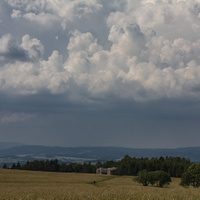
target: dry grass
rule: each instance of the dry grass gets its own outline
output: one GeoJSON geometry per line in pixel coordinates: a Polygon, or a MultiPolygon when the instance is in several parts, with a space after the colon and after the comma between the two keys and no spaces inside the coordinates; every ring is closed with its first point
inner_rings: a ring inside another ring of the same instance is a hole
{"type": "Polygon", "coordinates": [[[87,200],[156,200],[200,200],[200,189],[186,188],[179,186],[180,179],[172,179],[172,183],[168,187],[162,188],[150,187],[152,186],[144,187],[132,181],[132,177],[122,176],[124,177],[89,174],[81,174],[59,173],[36,172],[24,171],[6,170],[0,169],[0,200],[87,200]]]}

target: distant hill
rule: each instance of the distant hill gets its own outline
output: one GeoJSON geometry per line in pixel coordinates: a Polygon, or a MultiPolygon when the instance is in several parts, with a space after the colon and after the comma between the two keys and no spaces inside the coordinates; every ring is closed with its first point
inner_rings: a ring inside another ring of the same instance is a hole
{"type": "Polygon", "coordinates": [[[0,142],[0,149],[7,149],[12,147],[21,146],[25,144],[19,143],[14,142],[16,143],[13,142],[0,142]]]}
{"type": "Polygon", "coordinates": [[[129,155],[131,157],[138,157],[136,158],[146,157],[150,158],[164,156],[162,157],[171,156],[175,157],[175,156],[187,158],[194,162],[200,162],[200,147],[177,148],[175,149],[138,149],[118,147],[55,147],[45,146],[31,145],[22,146],[18,146],[7,148],[0,148],[0,164],[5,163],[9,164],[18,162],[23,163],[29,160],[40,160],[53,159],[57,158],[59,161],[68,163],[73,162],[95,162],[99,160],[103,162],[109,160],[117,160],[122,158],[126,155],[129,155]]]}

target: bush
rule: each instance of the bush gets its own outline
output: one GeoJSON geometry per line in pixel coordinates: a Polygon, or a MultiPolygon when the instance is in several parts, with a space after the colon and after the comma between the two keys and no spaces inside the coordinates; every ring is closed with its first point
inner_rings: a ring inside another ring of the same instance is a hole
{"type": "Polygon", "coordinates": [[[156,185],[160,187],[163,187],[165,185],[169,185],[171,181],[171,178],[169,174],[165,172],[161,171],[157,171],[153,172],[150,172],[154,174],[155,182],[156,185]]]}
{"type": "Polygon", "coordinates": [[[188,169],[182,176],[180,185],[186,187],[190,186],[190,185],[196,188],[198,188],[200,185],[200,164],[194,164],[190,165],[188,169]]]}
{"type": "Polygon", "coordinates": [[[143,184],[143,186],[148,186],[149,180],[148,174],[147,170],[144,170],[139,172],[137,177],[135,179],[136,182],[143,184]]]}
{"type": "Polygon", "coordinates": [[[180,185],[184,187],[189,187],[191,183],[192,176],[191,175],[189,172],[185,172],[185,174],[184,172],[181,178],[181,182],[180,185]]]}
{"type": "Polygon", "coordinates": [[[151,185],[155,185],[159,187],[163,187],[165,185],[169,185],[171,181],[171,178],[169,174],[165,172],[161,171],[147,172],[147,170],[144,170],[139,172],[137,177],[135,179],[138,183],[142,183],[144,187],[145,186],[148,186],[149,182],[151,185]]]}

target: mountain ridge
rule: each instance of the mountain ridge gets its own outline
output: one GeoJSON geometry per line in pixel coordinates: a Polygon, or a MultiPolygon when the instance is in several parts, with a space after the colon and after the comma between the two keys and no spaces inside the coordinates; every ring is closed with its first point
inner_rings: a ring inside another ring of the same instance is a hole
{"type": "Polygon", "coordinates": [[[85,162],[90,161],[95,162],[99,160],[103,162],[109,160],[118,160],[122,158],[126,155],[133,157],[141,158],[142,157],[146,158],[158,157],[162,156],[163,157],[169,156],[176,157],[183,157],[189,159],[193,162],[200,162],[200,147],[185,147],[169,149],[163,148],[137,148],[115,147],[110,146],[100,147],[66,147],[56,146],[30,145],[23,145],[19,146],[15,146],[8,148],[0,149],[0,164],[5,163],[12,163],[16,161],[24,163],[28,160],[33,160],[57,159],[62,162],[85,162]]]}

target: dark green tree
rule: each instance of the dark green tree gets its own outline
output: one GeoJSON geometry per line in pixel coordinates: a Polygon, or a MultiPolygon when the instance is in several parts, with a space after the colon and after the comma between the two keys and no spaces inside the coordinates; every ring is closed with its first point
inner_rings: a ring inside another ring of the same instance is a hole
{"type": "Polygon", "coordinates": [[[151,173],[154,173],[155,181],[155,183],[158,185],[156,186],[163,187],[165,185],[169,185],[171,181],[171,178],[169,174],[165,172],[161,171],[156,171],[151,173]]]}
{"type": "Polygon", "coordinates": [[[6,163],[4,163],[2,167],[4,169],[8,169],[8,167],[6,163]]]}
{"type": "Polygon", "coordinates": [[[148,172],[148,180],[151,185],[154,185],[155,184],[157,180],[155,174],[155,172],[148,172]]]}
{"type": "Polygon", "coordinates": [[[149,182],[149,175],[147,171],[148,170],[143,170],[139,172],[138,175],[134,180],[139,183],[143,184],[143,186],[148,186],[149,182]]]}
{"type": "Polygon", "coordinates": [[[96,168],[98,168],[102,167],[102,164],[98,159],[96,163],[96,168]]]}
{"type": "Polygon", "coordinates": [[[153,185],[155,185],[159,187],[163,187],[165,185],[169,185],[171,181],[171,178],[169,174],[165,172],[161,171],[147,172],[147,170],[144,170],[139,172],[137,177],[134,180],[138,182],[143,184],[143,186],[148,186],[149,183],[153,185]]]}
{"type": "Polygon", "coordinates": [[[189,172],[185,172],[185,174],[184,172],[181,178],[181,182],[180,185],[184,187],[189,187],[191,183],[192,177],[192,176],[189,172]]]}
{"type": "Polygon", "coordinates": [[[192,176],[191,180],[192,186],[197,187],[199,187],[200,185],[200,164],[192,164],[188,169],[188,171],[192,176]]]}
{"type": "Polygon", "coordinates": [[[11,169],[16,169],[16,164],[14,163],[11,167],[11,169]]]}
{"type": "Polygon", "coordinates": [[[16,166],[16,169],[21,169],[21,166],[19,162],[18,162],[16,166]]]}

